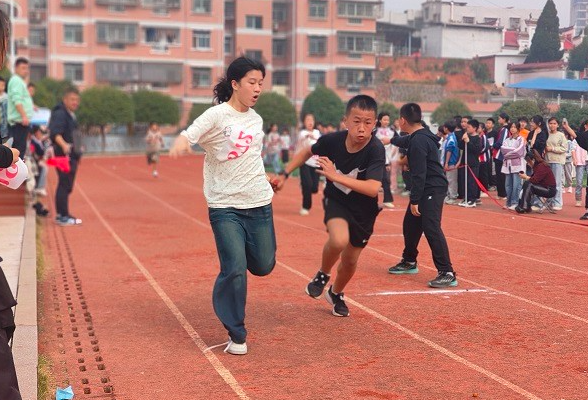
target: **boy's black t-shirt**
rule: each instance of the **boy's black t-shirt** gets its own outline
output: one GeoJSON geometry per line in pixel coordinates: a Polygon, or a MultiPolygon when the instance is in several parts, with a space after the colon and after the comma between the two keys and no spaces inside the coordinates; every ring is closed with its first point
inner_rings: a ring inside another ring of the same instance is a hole
{"type": "MultiPolygon", "coordinates": [[[[383,144],[373,135],[367,145],[356,153],[348,153],[345,143],[348,134],[347,130],[322,136],[311,148],[312,154],[328,157],[334,164],[337,171],[352,178],[363,180],[375,180],[379,182],[382,180],[385,164],[385,152],[383,144]]],[[[327,180],[327,184],[324,193],[325,198],[331,199],[345,206],[356,216],[362,219],[374,218],[378,211],[378,198],[364,195],[351,190],[344,186],[327,180]]]]}
{"type": "Polygon", "coordinates": [[[467,160],[466,161],[469,166],[479,166],[480,163],[479,158],[482,148],[482,141],[479,135],[469,135],[468,133],[469,138],[469,142],[466,144],[463,140],[458,144],[460,149],[464,150],[467,144],[467,160]]]}

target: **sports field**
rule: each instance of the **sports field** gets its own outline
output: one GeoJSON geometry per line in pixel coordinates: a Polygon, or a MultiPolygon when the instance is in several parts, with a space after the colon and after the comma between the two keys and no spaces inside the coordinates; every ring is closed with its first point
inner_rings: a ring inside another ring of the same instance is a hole
{"type": "MultiPolygon", "coordinates": [[[[83,220],[83,226],[59,227],[50,219],[43,221],[41,231],[47,271],[40,289],[42,301],[40,351],[51,358],[56,386],[72,385],[77,399],[161,400],[227,399],[588,399],[588,223],[577,220],[584,210],[573,206],[573,194],[564,194],[565,209],[554,215],[520,215],[502,210],[488,199],[475,210],[446,205],[442,221],[460,286],[447,290],[428,289],[426,282],[437,275],[424,236],[420,248],[419,275],[390,276],[386,269],[400,259],[403,243],[401,225],[408,198],[397,196],[395,210],[380,213],[374,235],[361,257],[358,272],[345,291],[351,318],[335,318],[325,300],[315,300],[304,294],[304,287],[319,267],[322,247],[326,239],[320,195],[315,195],[310,217],[298,216],[302,196],[297,179],[291,177],[284,191],[274,197],[274,215],[278,244],[278,262],[273,273],[264,279],[250,276],[247,308],[248,356],[225,355],[219,346],[228,336],[212,310],[211,290],[219,266],[202,190],[202,155],[172,160],[163,156],[158,180],[152,177],[143,156],[83,158],[70,204],[72,213],[83,220]]],[[[52,170],[48,191],[53,192],[56,179],[52,170]]],[[[46,204],[53,211],[52,199],[46,204]]]]}

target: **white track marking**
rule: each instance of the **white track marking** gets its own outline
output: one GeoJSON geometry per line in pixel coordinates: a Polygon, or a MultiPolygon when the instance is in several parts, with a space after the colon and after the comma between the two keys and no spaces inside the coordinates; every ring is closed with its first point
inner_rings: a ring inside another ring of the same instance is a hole
{"type": "Polygon", "coordinates": [[[467,293],[488,293],[488,290],[484,289],[449,289],[445,290],[435,289],[431,289],[429,290],[401,291],[387,291],[367,294],[359,295],[357,296],[383,296],[406,295],[422,295],[420,294],[429,295],[437,295],[441,294],[448,295],[446,294],[453,295],[467,293]]]}
{"type": "Polygon", "coordinates": [[[182,327],[205,356],[213,367],[222,378],[237,395],[242,400],[250,399],[231,373],[215,355],[192,326],[179,309],[144,266],[138,258],[118,235],[104,218],[79,184],[78,185],[78,190],[104,227],[110,234],[139,270],[145,277],[153,289],[176,318],[182,327]]]}

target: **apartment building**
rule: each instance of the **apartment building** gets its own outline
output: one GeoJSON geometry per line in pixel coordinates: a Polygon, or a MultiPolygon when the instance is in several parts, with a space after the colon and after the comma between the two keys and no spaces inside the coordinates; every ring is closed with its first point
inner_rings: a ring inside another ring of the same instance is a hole
{"type": "MultiPolygon", "coordinates": [[[[171,95],[183,104],[186,111],[192,103],[207,103],[211,101],[211,89],[231,60],[241,54],[261,60],[267,67],[266,89],[279,91],[292,99],[299,108],[305,97],[320,83],[335,89],[343,100],[360,92],[374,94],[376,20],[382,11],[382,1],[378,0],[63,0],[14,0],[16,17],[13,21],[17,54],[31,59],[32,81],[47,76],[58,79],[69,79],[82,88],[98,84],[110,84],[131,92],[141,89],[157,90],[171,95]]],[[[8,11],[9,0],[0,0],[0,8],[8,11]]]]}
{"type": "Polygon", "coordinates": [[[575,35],[577,36],[582,34],[584,30],[588,25],[588,0],[570,0],[570,24],[575,26],[575,35]]]}

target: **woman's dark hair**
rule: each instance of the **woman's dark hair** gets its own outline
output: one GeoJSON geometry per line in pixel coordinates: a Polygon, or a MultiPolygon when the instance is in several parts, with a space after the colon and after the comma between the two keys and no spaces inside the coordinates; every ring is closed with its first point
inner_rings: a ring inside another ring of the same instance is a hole
{"type": "Polygon", "coordinates": [[[558,123],[558,124],[560,123],[559,120],[555,117],[550,117],[548,120],[548,122],[554,121],[558,123]]]}
{"type": "Polygon", "coordinates": [[[377,119],[376,128],[382,127],[381,126],[381,121],[384,116],[386,116],[391,117],[389,112],[380,112],[377,117],[377,119]]]}
{"type": "Polygon", "coordinates": [[[545,127],[545,122],[542,116],[538,115],[534,115],[531,119],[531,121],[537,125],[537,126],[542,128],[543,130],[545,127]]]}
{"type": "Polygon", "coordinates": [[[271,133],[272,129],[275,126],[279,131],[279,127],[277,123],[271,123],[268,128],[266,133],[268,134],[271,133]]]}
{"type": "Polygon", "coordinates": [[[508,132],[510,133],[510,130],[513,125],[515,126],[518,132],[520,132],[521,128],[521,126],[519,122],[509,122],[507,125],[508,132]]]}
{"type": "Polygon", "coordinates": [[[546,162],[537,150],[533,149],[532,148],[525,156],[525,160],[530,161],[534,161],[537,163],[542,163],[546,165],[548,164],[546,162]]]}
{"type": "Polygon", "coordinates": [[[220,80],[213,90],[215,102],[219,104],[226,102],[230,99],[233,93],[232,82],[233,80],[239,82],[249,71],[254,70],[260,71],[265,78],[265,69],[264,65],[257,61],[246,57],[239,57],[232,62],[227,69],[226,76],[220,80]]]}

